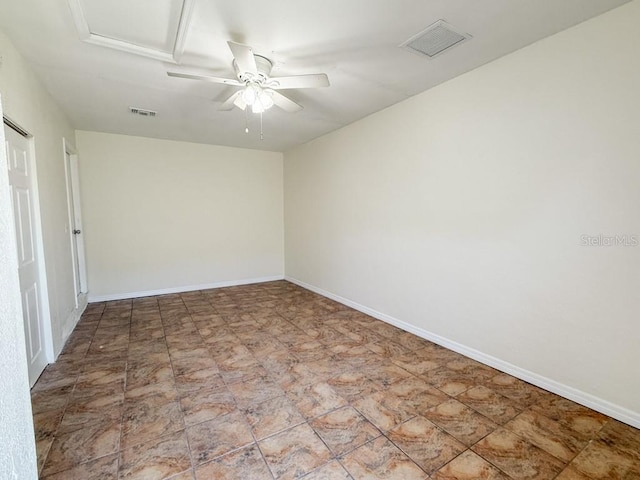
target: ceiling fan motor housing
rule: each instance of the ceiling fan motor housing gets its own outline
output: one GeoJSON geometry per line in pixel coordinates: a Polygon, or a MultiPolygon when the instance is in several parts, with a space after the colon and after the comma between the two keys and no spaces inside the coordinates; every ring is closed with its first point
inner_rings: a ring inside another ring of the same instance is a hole
{"type": "Polygon", "coordinates": [[[258,74],[256,75],[250,72],[244,72],[240,71],[236,61],[233,61],[233,66],[239,80],[245,83],[254,82],[261,85],[267,82],[273,66],[272,62],[265,57],[254,54],[254,58],[256,63],[258,74]]]}

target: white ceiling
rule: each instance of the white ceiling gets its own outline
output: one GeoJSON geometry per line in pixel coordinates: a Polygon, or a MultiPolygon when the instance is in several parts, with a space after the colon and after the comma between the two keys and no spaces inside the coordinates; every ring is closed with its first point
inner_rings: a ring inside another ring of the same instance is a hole
{"type": "Polygon", "coordinates": [[[629,1],[624,0],[248,0],[185,0],[193,9],[181,37],[179,22],[184,0],[0,0],[0,25],[78,129],[90,130],[277,151],[282,151],[327,133],[527,45],[629,1]],[[331,83],[329,88],[282,91],[305,108],[292,114],[273,108],[264,114],[264,140],[260,140],[258,116],[249,113],[250,134],[245,134],[245,113],[238,109],[227,112],[217,111],[218,106],[235,91],[233,87],[166,76],[167,69],[235,78],[227,40],[251,45],[256,53],[270,58],[274,62],[273,76],[327,72],[331,83]],[[441,18],[474,38],[433,59],[419,56],[397,46],[441,18]],[[142,46],[139,53],[162,52],[156,59],[83,41],[105,36],[115,38],[114,44],[132,42],[142,46]],[[81,5],[89,32],[79,33],[69,4],[81,5]],[[158,111],[156,118],[145,118],[128,113],[129,105],[158,111]],[[171,58],[179,58],[179,65],[169,63],[171,58]]]}

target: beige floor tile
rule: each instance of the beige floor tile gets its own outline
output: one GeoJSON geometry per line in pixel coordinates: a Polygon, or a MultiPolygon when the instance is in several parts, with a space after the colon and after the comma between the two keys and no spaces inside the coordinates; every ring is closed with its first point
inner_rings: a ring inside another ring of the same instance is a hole
{"type": "Polygon", "coordinates": [[[440,364],[432,359],[417,357],[414,352],[410,352],[390,359],[396,364],[406,370],[416,375],[422,375],[431,370],[438,368],[440,364]]]}
{"type": "Polygon", "coordinates": [[[557,476],[555,480],[593,480],[592,478],[580,472],[570,465],[569,465],[557,476]]]}
{"type": "Polygon", "coordinates": [[[384,479],[423,480],[428,478],[427,474],[396,446],[384,437],[380,437],[353,451],[341,458],[341,463],[354,479],[384,479]]]}
{"type": "Polygon", "coordinates": [[[535,404],[531,405],[530,409],[560,423],[562,425],[568,427],[573,430],[587,440],[600,431],[609,418],[601,414],[567,399],[551,394],[540,397],[535,404]]]}
{"type": "Polygon", "coordinates": [[[511,431],[517,435],[566,463],[570,461],[586,446],[587,442],[576,437],[571,430],[548,418],[541,414],[529,411],[525,411],[503,426],[504,428],[511,431]]]}
{"type": "Polygon", "coordinates": [[[516,416],[521,412],[521,407],[511,400],[484,386],[476,386],[457,396],[457,400],[467,405],[498,424],[504,424],[516,416]]]}
{"type": "Polygon", "coordinates": [[[443,392],[452,396],[456,396],[475,386],[476,386],[478,380],[471,374],[460,372],[450,369],[445,366],[440,366],[436,368],[428,371],[422,375],[425,380],[443,392]]]}
{"type": "Polygon", "coordinates": [[[236,410],[236,401],[226,387],[222,386],[209,390],[199,390],[190,392],[184,395],[180,400],[180,404],[185,417],[185,424],[192,425],[216,418],[236,410]]]}
{"type": "Polygon", "coordinates": [[[179,396],[173,380],[161,382],[131,387],[125,390],[125,403],[137,402],[152,397],[154,401],[160,404],[178,400],[179,396]]]}
{"type": "Polygon", "coordinates": [[[118,476],[118,454],[111,454],[88,462],[77,465],[69,469],[43,478],[43,480],[117,480],[118,476]]]}
{"type": "Polygon", "coordinates": [[[277,478],[288,479],[297,478],[328,462],[331,457],[331,453],[322,441],[308,424],[303,424],[273,436],[259,442],[260,448],[273,474],[277,478]]]}
{"type": "Polygon", "coordinates": [[[422,415],[431,421],[458,440],[468,446],[472,445],[496,429],[498,425],[476,412],[472,409],[454,399],[450,399],[442,403],[425,411],[422,415]]]}
{"type": "Polygon", "coordinates": [[[352,480],[352,478],[349,474],[339,462],[334,460],[304,476],[304,480],[352,480]]]}
{"type": "Polygon", "coordinates": [[[291,478],[305,475],[309,479],[376,478],[415,478],[504,480],[509,473],[514,478],[603,479],[640,480],[640,431],[340,304],[285,281],[89,304],[56,363],[48,366],[32,390],[38,466],[42,478],[76,478],[193,480],[207,478],[291,478]]]}
{"type": "Polygon", "coordinates": [[[386,436],[424,470],[429,474],[434,472],[466,449],[465,445],[439,428],[433,423],[421,416],[417,416],[398,426],[388,432],[386,436]]]}
{"type": "Polygon", "coordinates": [[[606,424],[596,436],[597,439],[602,441],[631,457],[640,465],[640,430],[613,419],[609,419],[606,424]]]}
{"type": "Polygon", "coordinates": [[[564,468],[565,464],[556,458],[522,439],[516,435],[504,429],[498,429],[472,447],[473,451],[487,460],[511,477],[524,480],[529,479],[543,480],[552,479],[564,468]]]}
{"type": "Polygon", "coordinates": [[[123,420],[121,438],[121,449],[149,441],[161,436],[184,429],[184,416],[177,402],[171,402],[160,405],[150,402],[142,401],[130,404],[126,407],[123,420]]]}
{"type": "Polygon", "coordinates": [[[220,479],[237,480],[272,480],[272,475],[257,446],[254,444],[220,457],[213,461],[199,466],[196,470],[196,480],[202,480],[220,479]]]}
{"type": "Polygon", "coordinates": [[[73,389],[73,385],[69,385],[57,388],[41,391],[34,391],[31,397],[32,403],[32,411],[33,415],[52,410],[59,410],[64,408],[67,404],[71,396],[73,389]]]}
{"type": "Polygon", "coordinates": [[[251,406],[244,411],[254,436],[257,441],[281,431],[303,423],[305,419],[300,413],[292,402],[285,396],[280,396],[251,406]]]}
{"type": "Polygon", "coordinates": [[[119,479],[126,480],[160,480],[191,469],[190,455],[185,433],[180,431],[121,451],[119,462],[119,479]]]}
{"type": "Polygon", "coordinates": [[[239,408],[246,408],[252,405],[263,402],[270,399],[284,395],[284,391],[280,388],[278,384],[266,378],[257,378],[233,384],[228,387],[235,399],[239,408]]]}
{"type": "Polygon", "coordinates": [[[570,465],[578,472],[594,479],[608,479],[623,478],[626,473],[633,468],[634,462],[632,458],[619,449],[611,446],[603,441],[593,441],[581,452],[575,458],[570,465]]]}
{"type": "Polygon", "coordinates": [[[451,397],[417,377],[413,377],[391,385],[385,393],[388,396],[392,396],[398,399],[402,409],[411,414],[422,414],[429,409],[446,401],[451,397]]]}
{"type": "Polygon", "coordinates": [[[322,382],[314,384],[299,386],[295,386],[286,391],[287,396],[292,400],[302,415],[309,419],[316,417],[340,407],[347,405],[347,402],[327,383],[322,382]]]}
{"type": "Polygon", "coordinates": [[[242,413],[238,411],[233,412],[220,416],[216,418],[187,428],[187,435],[194,464],[199,465],[229,452],[246,446],[254,442],[254,439],[242,413]]]}
{"type": "Polygon", "coordinates": [[[507,476],[497,468],[470,450],[467,450],[433,474],[431,478],[435,480],[509,480],[507,476]]]}
{"type": "Polygon", "coordinates": [[[88,392],[83,392],[81,396],[74,395],[68,404],[64,412],[64,416],[60,425],[60,432],[67,432],[82,428],[87,425],[103,421],[107,418],[119,422],[122,417],[124,409],[124,394],[118,387],[119,383],[117,383],[113,390],[110,388],[104,389],[101,387],[94,389],[95,393],[92,397],[85,394],[88,392]]]}
{"type": "Polygon", "coordinates": [[[126,373],[126,380],[127,388],[133,388],[137,386],[142,386],[166,381],[170,382],[174,380],[173,370],[170,363],[161,363],[146,365],[135,368],[128,369],[126,373]]]}
{"type": "Polygon", "coordinates": [[[191,392],[202,390],[220,389],[224,384],[217,368],[208,368],[205,369],[194,371],[184,375],[175,376],[176,387],[179,394],[184,395],[191,392]]]}
{"type": "Polygon", "coordinates": [[[378,392],[353,401],[352,405],[381,431],[385,432],[415,416],[414,412],[408,410],[402,400],[390,395],[385,392],[378,392]]]}
{"type": "Polygon", "coordinates": [[[319,417],[310,422],[311,426],[330,449],[334,455],[338,456],[343,455],[374,439],[381,435],[381,432],[352,407],[345,407],[333,411],[319,417]]]}
{"type": "Polygon", "coordinates": [[[505,373],[499,373],[499,374],[483,382],[484,385],[517,403],[523,407],[527,407],[537,402],[542,398],[546,396],[546,392],[539,388],[505,373]]]}
{"type": "Polygon", "coordinates": [[[42,472],[43,476],[69,469],[77,465],[118,451],[121,426],[119,422],[106,419],[105,421],[86,426],[80,429],[67,433],[58,434],[55,438],[48,453],[42,472]]]}
{"type": "Polygon", "coordinates": [[[357,371],[350,371],[348,372],[342,373],[328,380],[327,383],[340,395],[347,401],[353,401],[371,394],[380,390],[381,389],[377,386],[361,372],[357,371]]]}

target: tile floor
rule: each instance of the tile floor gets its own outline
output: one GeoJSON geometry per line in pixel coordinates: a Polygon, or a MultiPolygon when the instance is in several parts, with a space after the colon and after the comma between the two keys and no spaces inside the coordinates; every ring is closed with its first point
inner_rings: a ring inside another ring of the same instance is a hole
{"type": "Polygon", "coordinates": [[[90,305],[56,363],[48,367],[32,390],[40,476],[47,479],[171,479],[176,480],[301,478],[310,479],[560,479],[640,479],[640,431],[322,297],[284,281],[90,305]]]}

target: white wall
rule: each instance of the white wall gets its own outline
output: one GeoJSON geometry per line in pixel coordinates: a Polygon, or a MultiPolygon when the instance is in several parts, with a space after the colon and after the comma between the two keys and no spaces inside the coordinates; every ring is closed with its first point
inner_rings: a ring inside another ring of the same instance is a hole
{"type": "Polygon", "coordinates": [[[640,426],[640,321],[640,247],[581,247],[581,234],[640,234],[640,56],[636,53],[640,40],[640,4],[639,0],[530,46],[372,116],[285,153],[285,240],[287,277],[349,300],[391,321],[404,322],[408,328],[640,426]]]}
{"type": "Polygon", "coordinates": [[[264,279],[283,278],[283,213],[282,154],[278,153],[82,131],[77,131],[77,138],[80,161],[80,179],[90,299],[121,298],[154,292],[194,289],[211,285],[247,282],[264,279]]]}
{"type": "MultiPolygon", "coordinates": [[[[0,478],[37,479],[35,443],[30,398],[25,343],[17,266],[17,255],[8,177],[6,173],[0,176],[0,250],[0,333],[0,355],[3,359],[0,363],[0,438],[0,478]]],[[[8,168],[5,147],[0,149],[0,172],[6,172],[8,168]]],[[[5,146],[4,129],[0,128],[0,145],[5,146]]],[[[2,107],[0,103],[0,117],[2,114],[2,107]]]]}
{"type": "Polygon", "coordinates": [[[60,352],[79,315],[76,309],[66,188],[66,180],[64,166],[63,137],[73,144],[75,139],[74,131],[65,115],[40,83],[6,36],[0,30],[0,91],[4,104],[4,114],[34,137],[37,176],[42,224],[49,303],[51,318],[54,355],[60,352]]]}

